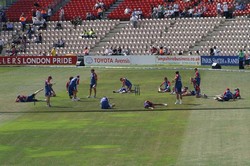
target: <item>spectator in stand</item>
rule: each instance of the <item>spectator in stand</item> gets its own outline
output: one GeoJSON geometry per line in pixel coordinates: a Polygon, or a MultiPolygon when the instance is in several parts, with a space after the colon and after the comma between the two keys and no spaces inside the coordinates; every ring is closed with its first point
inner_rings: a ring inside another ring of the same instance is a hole
{"type": "Polygon", "coordinates": [[[11,55],[9,56],[17,56],[18,51],[17,50],[15,45],[12,45],[11,48],[11,55]]]}
{"type": "Polygon", "coordinates": [[[137,28],[138,24],[138,17],[134,14],[133,13],[131,19],[130,17],[130,22],[133,27],[133,28],[137,28]]]}
{"type": "Polygon", "coordinates": [[[53,29],[62,30],[63,29],[62,24],[59,22],[57,22],[56,27],[53,29]]]}
{"type": "Polygon", "coordinates": [[[47,21],[41,17],[40,18],[39,20],[37,17],[32,17],[33,25],[40,25],[44,23],[45,22],[47,21]]]}
{"type": "Polygon", "coordinates": [[[128,47],[123,49],[123,54],[124,56],[131,55],[131,51],[129,47],[127,46],[128,47]]]}
{"type": "Polygon", "coordinates": [[[93,13],[87,12],[86,15],[86,20],[90,20],[88,21],[93,20],[95,19],[93,15],[91,14],[93,13]]]}
{"type": "Polygon", "coordinates": [[[85,47],[84,52],[83,50],[84,55],[89,55],[89,51],[88,47],[85,47]]]}
{"type": "Polygon", "coordinates": [[[157,8],[152,6],[153,8],[152,7],[152,12],[151,17],[153,18],[157,18],[157,8]]]}
{"type": "Polygon", "coordinates": [[[143,18],[143,13],[140,7],[137,12],[138,14],[138,18],[141,19],[143,18]]]}
{"type": "Polygon", "coordinates": [[[41,11],[38,9],[36,9],[36,17],[39,21],[41,18],[41,11]]]}
{"type": "Polygon", "coordinates": [[[179,17],[179,4],[178,3],[174,3],[173,7],[174,13],[174,17],[179,17]]]}
{"type": "Polygon", "coordinates": [[[193,15],[195,17],[201,17],[202,16],[202,12],[200,8],[196,7],[194,12],[193,15]]]}
{"type": "Polygon", "coordinates": [[[33,34],[32,30],[32,26],[30,24],[29,27],[27,31],[28,38],[31,39],[32,39],[32,32],[33,34]]]}
{"type": "Polygon", "coordinates": [[[156,47],[155,46],[151,46],[150,51],[150,55],[157,55],[158,53],[158,51],[156,47]]]}
{"type": "Polygon", "coordinates": [[[223,16],[227,18],[229,17],[228,5],[227,2],[223,2],[222,8],[223,10],[223,16]]]}
{"type": "Polygon", "coordinates": [[[194,11],[194,10],[195,9],[191,8],[189,9],[188,10],[188,17],[193,17],[194,11]]]}
{"type": "Polygon", "coordinates": [[[35,39],[35,43],[42,43],[42,36],[40,32],[39,34],[34,36],[37,37],[35,39]]]}
{"type": "Polygon", "coordinates": [[[220,2],[218,2],[217,5],[217,15],[220,15],[218,16],[222,15],[222,10],[223,12],[222,7],[222,6],[220,2]]]}
{"type": "Polygon", "coordinates": [[[89,34],[87,30],[85,29],[82,34],[82,36],[81,34],[82,38],[89,38],[89,34]]]}
{"type": "Polygon", "coordinates": [[[77,26],[78,25],[82,25],[82,18],[79,16],[75,17],[75,18],[71,20],[72,25],[73,24],[75,30],[77,26]]]}
{"type": "Polygon", "coordinates": [[[122,49],[120,45],[117,50],[117,54],[120,55],[122,55],[122,49]]]}
{"type": "Polygon", "coordinates": [[[56,49],[54,46],[51,51],[51,54],[49,55],[53,56],[57,56],[56,49]]]}
{"type": "Polygon", "coordinates": [[[38,2],[37,1],[34,3],[34,7],[39,8],[40,6],[38,2]]]}
{"type": "Polygon", "coordinates": [[[22,31],[24,32],[26,28],[26,21],[27,17],[25,17],[24,13],[22,13],[19,19],[21,23],[22,27],[22,31]]]}
{"type": "Polygon", "coordinates": [[[47,12],[45,8],[44,7],[41,11],[41,15],[43,19],[47,20],[47,12]]]}
{"type": "Polygon", "coordinates": [[[2,39],[0,39],[0,54],[2,54],[3,46],[4,48],[4,43],[2,39]]]}
{"type": "Polygon", "coordinates": [[[97,8],[101,7],[98,0],[96,0],[96,4],[94,5],[94,9],[99,9],[97,8]]]}
{"type": "Polygon", "coordinates": [[[103,9],[104,8],[100,7],[97,9],[97,13],[98,17],[97,15],[98,19],[102,20],[101,19],[103,18],[103,9]]]}
{"type": "Polygon", "coordinates": [[[51,6],[49,6],[47,12],[47,21],[49,21],[51,16],[52,16],[52,14],[53,10],[51,6]]]}
{"type": "Polygon", "coordinates": [[[131,10],[130,8],[126,7],[124,11],[125,16],[126,15],[130,14],[131,10]]]}
{"type": "Polygon", "coordinates": [[[105,55],[109,56],[112,55],[112,51],[113,52],[111,48],[113,47],[110,48],[108,47],[107,46],[104,52],[104,56],[105,55]]]}
{"type": "Polygon", "coordinates": [[[164,49],[161,45],[159,51],[159,55],[164,55],[165,54],[164,49]]]}
{"type": "Polygon", "coordinates": [[[31,10],[32,14],[32,17],[36,17],[36,10],[34,9],[31,10]]]}
{"type": "Polygon", "coordinates": [[[9,22],[9,19],[6,24],[6,29],[7,31],[11,31],[14,30],[14,24],[11,22],[9,22]]]}
{"type": "Polygon", "coordinates": [[[220,51],[215,45],[213,49],[214,56],[219,56],[220,51]]]}
{"type": "Polygon", "coordinates": [[[157,18],[163,18],[164,16],[164,9],[163,5],[159,4],[157,10],[157,18]]]}
{"type": "Polygon", "coordinates": [[[42,22],[44,23],[42,24],[38,27],[38,30],[47,30],[47,23],[46,22],[42,22]]]}
{"type": "Polygon", "coordinates": [[[65,13],[63,8],[61,6],[59,14],[59,19],[60,21],[64,21],[65,19],[65,13]]]}
{"type": "Polygon", "coordinates": [[[91,38],[96,38],[96,34],[94,30],[91,28],[88,33],[90,39],[91,38]]]}
{"type": "Polygon", "coordinates": [[[112,55],[117,55],[118,52],[115,46],[112,50],[112,52],[113,50],[112,55]]]}
{"type": "Polygon", "coordinates": [[[1,10],[0,13],[0,22],[7,22],[7,18],[5,12],[6,11],[1,10]]]}
{"type": "Polygon", "coordinates": [[[65,42],[62,38],[61,36],[61,38],[57,40],[57,42],[52,46],[57,47],[64,47],[65,46],[65,42]]]}
{"type": "Polygon", "coordinates": [[[23,34],[22,38],[21,43],[23,46],[23,52],[26,52],[27,39],[26,35],[23,34]]]}

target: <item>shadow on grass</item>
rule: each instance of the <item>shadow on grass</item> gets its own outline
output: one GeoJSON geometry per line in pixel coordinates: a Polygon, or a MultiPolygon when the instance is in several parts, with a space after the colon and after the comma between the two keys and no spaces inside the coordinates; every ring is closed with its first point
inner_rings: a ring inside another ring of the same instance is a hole
{"type": "Polygon", "coordinates": [[[233,107],[223,108],[174,108],[168,109],[164,108],[160,108],[152,110],[148,109],[130,110],[107,109],[103,110],[87,110],[83,111],[77,110],[68,111],[70,110],[60,111],[53,111],[53,108],[69,108],[71,107],[66,107],[54,106],[45,111],[23,111],[19,112],[15,111],[9,112],[5,111],[1,111],[0,114],[15,114],[17,113],[24,114],[28,113],[26,114],[32,113],[30,114],[41,113],[95,113],[99,112],[106,113],[112,113],[117,112],[115,113],[124,112],[160,112],[177,111],[192,111],[213,110],[250,110],[250,107],[241,107],[237,108],[233,107]]]}

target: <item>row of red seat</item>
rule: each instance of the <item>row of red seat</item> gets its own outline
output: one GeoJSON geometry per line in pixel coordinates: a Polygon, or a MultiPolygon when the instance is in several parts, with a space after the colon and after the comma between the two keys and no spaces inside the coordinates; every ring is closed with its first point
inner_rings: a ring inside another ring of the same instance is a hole
{"type": "MultiPolygon", "coordinates": [[[[35,9],[34,3],[38,1],[36,0],[18,0],[18,1],[13,4],[13,5],[8,8],[6,12],[7,18],[11,21],[19,21],[19,17],[20,17],[23,12],[27,18],[27,21],[31,21],[32,19],[32,9],[35,9]]],[[[39,4],[41,8],[46,8],[51,4],[52,4],[54,0],[39,0],[38,3],[39,4]]]]}
{"type": "MultiPolygon", "coordinates": [[[[96,1],[94,0],[71,0],[70,2],[66,4],[63,8],[65,13],[65,18],[66,20],[70,20],[77,16],[80,16],[85,19],[86,15],[87,12],[91,12],[93,15],[97,16],[97,10],[93,8],[95,7],[96,1]]],[[[107,8],[109,8],[111,4],[115,3],[116,0],[102,0],[107,8]]],[[[51,19],[55,21],[59,19],[59,15],[60,11],[58,11],[51,19]]]]}

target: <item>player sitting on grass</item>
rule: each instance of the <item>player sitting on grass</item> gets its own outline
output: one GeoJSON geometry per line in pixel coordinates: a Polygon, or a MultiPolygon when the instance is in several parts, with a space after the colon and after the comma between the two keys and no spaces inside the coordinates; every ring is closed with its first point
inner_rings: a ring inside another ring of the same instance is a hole
{"type": "Polygon", "coordinates": [[[164,77],[164,82],[162,82],[158,90],[159,93],[170,92],[171,90],[171,86],[170,88],[171,85],[170,80],[169,82],[167,77],[164,77]]]}
{"type": "Polygon", "coordinates": [[[101,107],[101,109],[110,109],[114,107],[116,105],[114,104],[110,104],[109,99],[108,98],[104,96],[100,101],[101,107]]]}
{"type": "Polygon", "coordinates": [[[241,99],[240,91],[239,88],[236,88],[233,94],[233,98],[236,99],[241,99]]]}
{"type": "Polygon", "coordinates": [[[42,89],[44,88],[40,89],[36,91],[32,94],[28,96],[22,95],[18,95],[15,102],[35,102],[39,100],[35,99],[36,94],[37,94],[45,89],[42,89]]]}
{"type": "Polygon", "coordinates": [[[188,90],[188,87],[184,87],[182,90],[182,96],[196,96],[196,98],[207,98],[207,95],[205,94],[201,95],[200,93],[197,94],[196,92],[200,92],[198,90],[197,88],[196,91],[194,90],[190,91],[192,90],[188,90]]]}
{"type": "Polygon", "coordinates": [[[229,101],[230,99],[234,99],[233,93],[231,92],[229,88],[227,88],[225,92],[224,91],[223,95],[217,95],[214,99],[218,101],[229,101]]]}
{"type": "Polygon", "coordinates": [[[168,105],[164,103],[158,104],[154,103],[150,101],[146,100],[144,103],[144,108],[149,109],[154,109],[156,105],[157,106],[166,106],[168,105]]]}
{"type": "Polygon", "coordinates": [[[114,93],[126,93],[134,91],[132,89],[132,84],[128,79],[124,78],[120,78],[121,83],[122,81],[122,86],[119,90],[115,91],[112,92],[114,93]]]}

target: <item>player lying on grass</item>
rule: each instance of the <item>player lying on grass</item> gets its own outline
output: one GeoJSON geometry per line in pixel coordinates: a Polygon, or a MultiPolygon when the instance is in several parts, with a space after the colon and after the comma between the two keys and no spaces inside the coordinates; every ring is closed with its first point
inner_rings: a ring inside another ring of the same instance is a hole
{"type": "Polygon", "coordinates": [[[190,91],[192,90],[188,90],[188,87],[184,87],[182,90],[182,96],[196,96],[196,98],[207,98],[207,95],[205,94],[201,95],[199,92],[197,95],[197,92],[196,94],[197,90],[195,92],[195,90],[190,91]]]}
{"type": "Polygon", "coordinates": [[[132,88],[132,84],[128,79],[124,78],[120,78],[121,83],[122,81],[122,87],[118,90],[112,92],[114,93],[124,93],[133,92],[132,88]]]}
{"type": "Polygon", "coordinates": [[[154,109],[156,105],[157,106],[167,106],[167,104],[165,103],[157,103],[159,104],[155,103],[154,103],[150,101],[146,100],[144,103],[144,108],[149,109],[154,109]]]}
{"type": "Polygon", "coordinates": [[[109,100],[105,95],[100,101],[101,109],[110,109],[114,107],[115,105],[116,104],[111,104],[109,100]]]}
{"type": "Polygon", "coordinates": [[[164,83],[163,81],[158,89],[159,94],[160,93],[169,92],[171,91],[171,85],[170,80],[169,82],[167,77],[164,77],[164,83]]]}
{"type": "Polygon", "coordinates": [[[228,101],[232,99],[235,100],[235,99],[239,99],[241,98],[240,93],[240,92],[239,88],[236,88],[234,93],[231,92],[229,88],[227,88],[225,92],[221,95],[217,95],[214,99],[218,101],[228,101]]]}
{"type": "Polygon", "coordinates": [[[22,95],[18,95],[15,101],[16,102],[35,102],[39,100],[35,99],[36,94],[37,94],[45,89],[42,89],[44,88],[40,89],[36,91],[32,94],[28,96],[22,95]]]}

